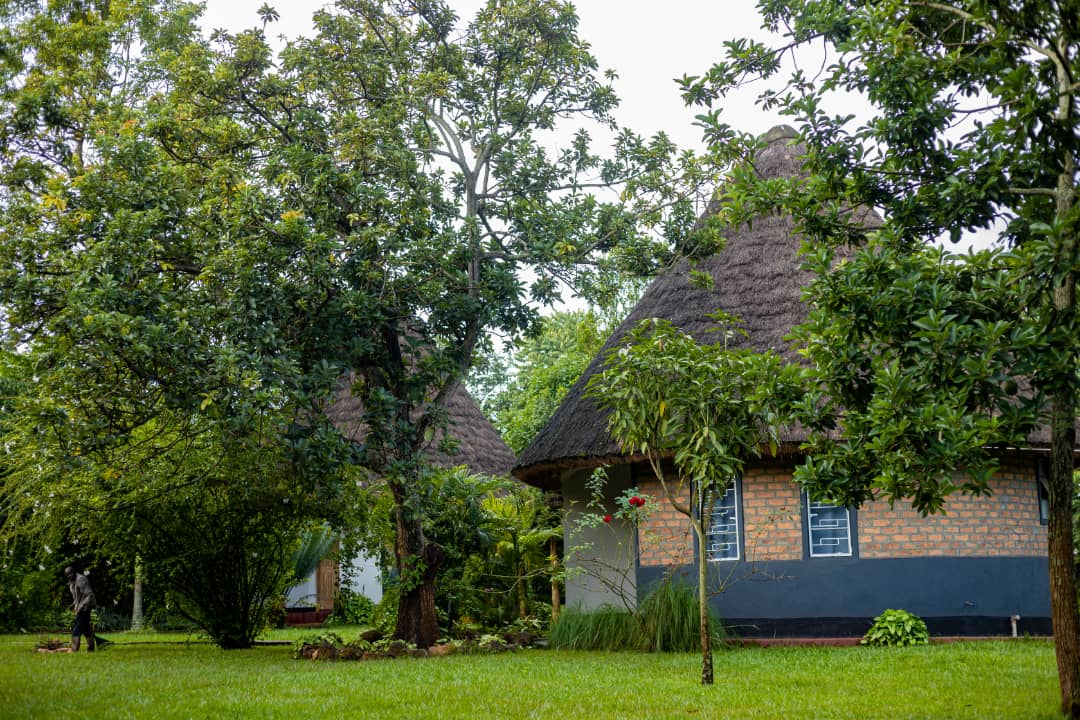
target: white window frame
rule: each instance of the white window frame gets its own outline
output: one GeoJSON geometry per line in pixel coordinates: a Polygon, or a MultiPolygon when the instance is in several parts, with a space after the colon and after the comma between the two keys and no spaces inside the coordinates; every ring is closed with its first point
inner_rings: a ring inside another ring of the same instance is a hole
{"type": "Polygon", "coordinates": [[[854,541],[852,529],[851,509],[827,503],[813,501],[804,490],[804,495],[806,511],[806,535],[808,546],[808,551],[811,558],[848,557],[852,557],[854,553],[854,541]],[[814,530],[833,531],[841,529],[846,530],[847,552],[815,552],[815,547],[821,547],[822,543],[814,544],[814,530]],[[816,527],[814,522],[815,510],[823,509],[844,509],[844,526],[838,525],[816,527]]]}
{"type": "Polygon", "coordinates": [[[736,479],[732,479],[731,483],[723,496],[717,499],[712,508],[704,540],[707,544],[707,562],[724,562],[737,561],[741,559],[741,518],[740,499],[738,491],[738,483],[736,479]],[[715,557],[712,550],[713,544],[712,539],[714,535],[733,536],[733,543],[735,550],[734,555],[729,557],[715,557]],[[720,532],[714,532],[717,522],[716,513],[722,502],[730,494],[732,498],[731,509],[733,509],[733,516],[732,521],[724,524],[733,526],[720,532]]]}
{"type": "Polygon", "coordinates": [[[1038,503],[1039,517],[1040,524],[1048,526],[1049,505],[1048,474],[1040,459],[1036,465],[1036,495],[1038,503]]]}

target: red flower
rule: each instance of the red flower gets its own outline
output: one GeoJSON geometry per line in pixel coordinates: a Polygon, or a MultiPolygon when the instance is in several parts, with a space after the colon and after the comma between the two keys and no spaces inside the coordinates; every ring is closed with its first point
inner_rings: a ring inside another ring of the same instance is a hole
{"type": "Polygon", "coordinates": [[[645,504],[645,498],[638,496],[634,496],[629,499],[629,504],[634,507],[643,507],[645,504]]]}
{"type": "Polygon", "coordinates": [[[606,523],[610,523],[612,520],[612,516],[609,514],[605,515],[604,514],[603,521],[606,523]]]}

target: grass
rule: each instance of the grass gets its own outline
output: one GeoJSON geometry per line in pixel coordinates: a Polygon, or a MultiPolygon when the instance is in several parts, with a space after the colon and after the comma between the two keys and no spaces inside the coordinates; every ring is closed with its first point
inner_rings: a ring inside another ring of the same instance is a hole
{"type": "MultiPolygon", "coordinates": [[[[275,718],[288,719],[349,717],[435,720],[441,718],[945,718],[1056,718],[1057,686],[1052,643],[1042,640],[996,641],[903,648],[745,648],[716,654],[717,685],[704,688],[697,683],[699,658],[692,654],[654,654],[535,650],[499,655],[333,663],[293,660],[288,646],[268,646],[225,652],[205,642],[185,643],[187,636],[115,635],[116,644],[97,654],[35,654],[33,636],[0,636],[0,718],[275,718]]],[[[272,633],[272,639],[290,639],[301,632],[272,633]]],[[[353,635],[347,627],[336,630],[347,640],[353,635]]]]}

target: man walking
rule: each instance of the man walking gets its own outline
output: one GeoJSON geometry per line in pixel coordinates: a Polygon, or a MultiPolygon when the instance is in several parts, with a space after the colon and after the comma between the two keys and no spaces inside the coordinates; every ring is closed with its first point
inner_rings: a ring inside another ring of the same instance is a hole
{"type": "Polygon", "coordinates": [[[73,652],[78,652],[80,645],[81,636],[85,635],[87,639],[87,651],[94,652],[96,644],[92,625],[91,610],[97,607],[95,597],[88,580],[85,575],[78,573],[73,567],[69,566],[64,569],[64,574],[67,579],[69,588],[73,598],[73,609],[76,615],[72,632],[71,647],[73,652]]]}

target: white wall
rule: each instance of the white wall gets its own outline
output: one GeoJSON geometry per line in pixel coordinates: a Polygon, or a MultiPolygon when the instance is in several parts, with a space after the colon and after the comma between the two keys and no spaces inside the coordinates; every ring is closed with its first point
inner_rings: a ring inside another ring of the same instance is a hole
{"type": "MultiPolygon", "coordinates": [[[[351,561],[348,574],[341,572],[342,585],[353,591],[364,595],[376,603],[381,601],[383,594],[379,569],[376,561],[372,558],[362,554],[351,561]]],[[[316,605],[317,596],[316,575],[314,573],[303,582],[290,589],[286,597],[286,607],[307,607],[316,605]]]]}
{"type": "Polygon", "coordinates": [[[351,561],[349,574],[342,573],[343,584],[347,578],[349,589],[365,596],[376,603],[381,602],[383,591],[378,564],[374,558],[362,554],[351,561]]]}
{"type": "Polygon", "coordinates": [[[615,508],[610,499],[630,487],[630,476],[627,466],[609,468],[603,509],[588,507],[590,498],[584,485],[592,471],[586,470],[569,471],[563,474],[561,482],[565,512],[564,527],[564,546],[567,557],[566,601],[568,606],[592,609],[607,604],[619,607],[636,607],[637,542],[635,529],[632,525],[615,520],[610,523],[601,523],[596,527],[581,527],[579,523],[583,515],[591,513],[614,513],[615,508]]]}

